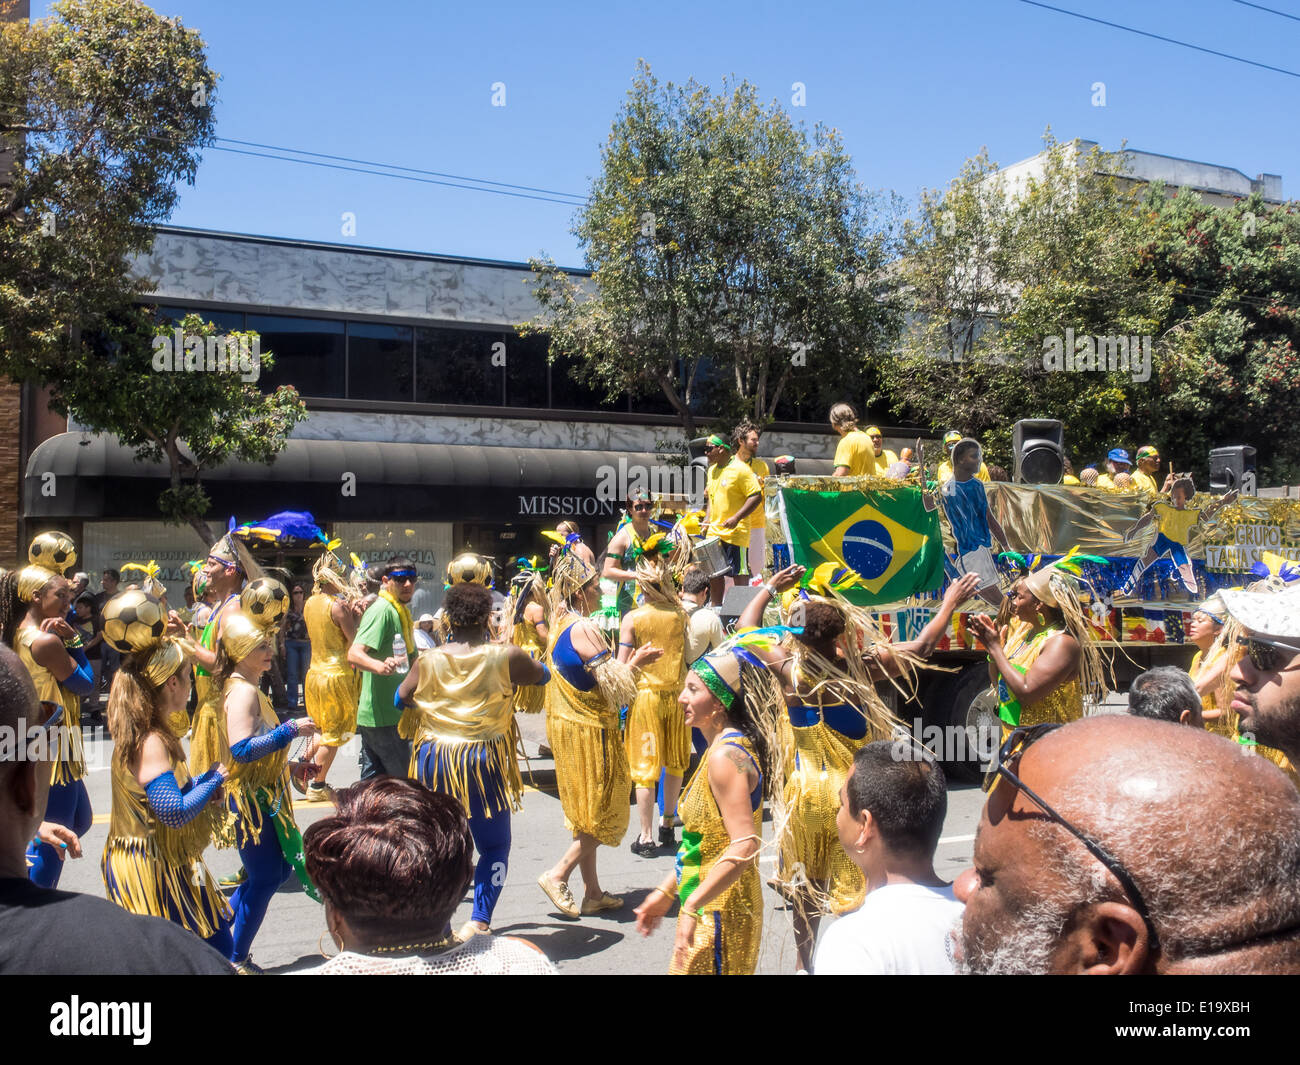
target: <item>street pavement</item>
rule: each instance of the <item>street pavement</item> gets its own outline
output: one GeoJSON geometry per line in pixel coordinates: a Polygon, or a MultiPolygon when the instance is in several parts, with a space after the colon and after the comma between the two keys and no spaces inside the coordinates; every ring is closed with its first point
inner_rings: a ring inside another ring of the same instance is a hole
{"type": "MultiPolygon", "coordinates": [[[[494,917],[494,932],[524,937],[539,946],[563,973],[604,974],[658,974],[666,971],[673,940],[673,922],[667,919],[653,936],[644,939],[635,932],[633,908],[672,870],[673,856],[666,849],[653,859],[638,858],[627,849],[635,834],[636,811],[632,809],[628,834],[622,846],[598,852],[602,889],[625,898],[623,909],[574,920],[558,915],[535,882],[540,873],[554,864],[569,842],[555,788],[553,762],[536,757],[539,744],[545,743],[544,714],[518,717],[530,763],[523,770],[526,788],[523,811],[513,818],[513,845],[508,876],[494,917]]],[[[321,946],[332,955],[334,948],[325,932],[322,908],[305,894],[292,877],[275,895],[253,948],[253,959],[270,972],[284,973],[322,963],[321,946]]],[[[91,830],[83,837],[84,858],[68,861],[59,887],[103,897],[101,864],[111,803],[109,771],[112,744],[103,729],[87,732],[88,786],[95,817],[91,830]]],[[[968,865],[984,795],[977,786],[950,785],[948,813],[935,867],[941,876],[950,880],[968,865]]],[[[790,913],[781,897],[765,887],[764,941],[758,968],[759,973],[794,973],[796,968],[790,913]]],[[[337,788],[358,780],[357,739],[339,753],[328,781],[337,788]]],[[[208,850],[207,864],[218,877],[237,871],[240,863],[235,850],[208,850]]],[[[334,811],[332,804],[295,802],[295,813],[301,829],[334,811]]],[[[452,920],[454,929],[469,919],[471,907],[467,896],[452,920]]],[[[760,858],[765,878],[774,871],[775,858],[768,846],[760,858]]],[[[580,873],[570,882],[576,896],[581,897],[580,873]]],[[[770,821],[764,831],[770,842],[770,821]]]]}

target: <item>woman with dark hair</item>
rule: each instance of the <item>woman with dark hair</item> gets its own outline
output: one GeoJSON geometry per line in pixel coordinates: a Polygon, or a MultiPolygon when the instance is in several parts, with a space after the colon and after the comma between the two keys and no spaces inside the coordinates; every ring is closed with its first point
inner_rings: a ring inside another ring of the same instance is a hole
{"type": "Polygon", "coordinates": [[[227,768],[218,762],[198,778],[190,779],[181,745],[169,721],[178,711],[183,714],[190,690],[186,644],[165,635],[125,655],[112,683],[108,704],[109,729],[114,743],[112,767],[112,810],[102,867],[107,898],[134,914],[167,918],[196,934],[228,958],[231,952],[230,908],[201,857],[213,836],[227,768]]]}
{"type": "Polygon", "coordinates": [[[681,902],[670,973],[686,975],[749,975],[755,971],[761,938],[763,901],[757,858],[760,849],[764,782],[776,773],[771,760],[779,756],[776,728],[782,699],[773,677],[760,660],[742,646],[734,644],[695,661],[679,698],[687,726],[699,729],[708,745],[700,768],[691,779],[679,801],[683,827],[676,872],[655,888],[636,911],[637,930],[648,937],[677,900],[681,902]]]}
{"type": "Polygon", "coordinates": [[[479,856],[474,878],[474,905],[471,919],[461,931],[462,937],[487,932],[506,877],[511,841],[511,811],[521,809],[522,784],[515,753],[519,737],[514,718],[514,685],[542,686],[550,679],[549,669],[515,645],[490,642],[489,623],[493,602],[491,591],[481,584],[461,583],[448,588],[442,604],[448,636],[442,645],[423,653],[397,690],[397,702],[404,708],[414,708],[418,715],[414,731],[411,774],[433,791],[454,797],[464,809],[479,856]]]}
{"type": "Polygon", "coordinates": [[[630,770],[619,730],[619,709],[635,700],[637,686],[631,669],[657,660],[662,652],[648,644],[638,648],[626,664],[615,659],[601,634],[587,617],[600,603],[599,576],[595,567],[566,547],[552,569],[550,640],[547,653],[554,673],[546,688],[547,738],[555,760],[556,780],[566,825],[575,839],[557,864],[539,877],[538,883],[558,911],[572,918],[622,906],[622,899],[602,891],[596,867],[597,846],[619,846],[629,823],[630,770]],[[580,866],[586,893],[581,906],[575,901],[568,885],[572,872],[580,866]]]}
{"type": "MultiPolygon", "coordinates": [[[[57,747],[51,752],[52,774],[44,821],[65,827],[80,837],[92,826],[93,814],[84,781],[85,767],[80,720],[80,698],[93,690],[93,668],[87,659],[79,636],[66,619],[71,600],[71,583],[57,571],[33,564],[16,573],[6,572],[0,585],[3,635],[29,673],[40,700],[59,704],[64,709],[60,727],[53,731],[57,747]]],[[[48,889],[58,885],[63,864],[58,847],[35,839],[28,847],[29,879],[48,889]]]]}
{"type": "Polygon", "coordinates": [[[473,875],[473,846],[462,804],[452,796],[434,793],[418,782],[391,777],[378,777],[338,791],[336,814],[309,825],[303,839],[307,871],[323,897],[328,931],[342,952],[311,973],[326,975],[552,975],[555,969],[535,946],[514,937],[474,936],[462,942],[450,933],[450,920],[473,875]]]}

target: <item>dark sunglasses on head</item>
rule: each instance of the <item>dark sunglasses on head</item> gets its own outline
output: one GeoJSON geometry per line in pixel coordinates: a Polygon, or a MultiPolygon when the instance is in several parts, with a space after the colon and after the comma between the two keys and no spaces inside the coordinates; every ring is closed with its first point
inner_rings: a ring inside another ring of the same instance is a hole
{"type": "Polygon", "coordinates": [[[1129,872],[1104,846],[1087,833],[1070,823],[1022,782],[1008,766],[1009,762],[1023,754],[1028,747],[1048,733],[1062,726],[1058,722],[1050,722],[1037,725],[1016,728],[1010,734],[999,750],[998,764],[989,779],[988,790],[993,791],[999,775],[1042,810],[1051,821],[1059,825],[1081,842],[1117,879],[1146,926],[1152,952],[1159,950],[1159,940],[1146,903],[1129,872]]]}
{"type": "Polygon", "coordinates": [[[1236,643],[1245,648],[1246,653],[1255,669],[1261,672],[1285,672],[1295,668],[1300,668],[1300,664],[1294,665],[1286,665],[1289,661],[1300,654],[1300,646],[1290,644],[1285,642],[1253,637],[1243,637],[1239,636],[1236,643]]]}

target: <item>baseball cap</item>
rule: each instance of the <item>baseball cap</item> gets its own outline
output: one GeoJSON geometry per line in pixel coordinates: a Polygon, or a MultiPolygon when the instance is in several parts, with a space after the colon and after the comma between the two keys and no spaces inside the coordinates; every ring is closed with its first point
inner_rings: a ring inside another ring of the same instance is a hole
{"type": "Polygon", "coordinates": [[[1275,592],[1269,591],[1225,590],[1220,593],[1227,612],[1245,628],[1261,635],[1292,639],[1300,638],[1300,585],[1275,592]]]}
{"type": "Polygon", "coordinates": [[[1115,448],[1108,453],[1107,460],[1128,465],[1132,465],[1132,460],[1127,450],[1120,448],[1115,448]]]}
{"type": "Polygon", "coordinates": [[[950,448],[962,439],[962,434],[958,431],[954,430],[950,430],[943,436],[943,443],[945,447],[950,448]]]}

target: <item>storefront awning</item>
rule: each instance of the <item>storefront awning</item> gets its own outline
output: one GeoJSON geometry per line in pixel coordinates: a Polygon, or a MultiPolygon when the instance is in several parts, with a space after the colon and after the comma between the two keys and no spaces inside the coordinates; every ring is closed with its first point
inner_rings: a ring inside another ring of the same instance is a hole
{"type": "MultiPolygon", "coordinates": [[[[637,467],[658,472],[660,490],[674,490],[671,471],[657,454],[560,449],[535,449],[449,444],[291,439],[271,465],[233,462],[204,473],[202,482],[213,504],[208,514],[219,519],[232,514],[243,520],[288,509],[311,511],[318,522],[399,518],[406,520],[512,522],[533,518],[553,523],[564,517],[614,520],[620,508],[621,496],[637,467]]],[[[29,519],[157,519],[157,497],[168,485],[168,468],[160,463],[142,463],[112,435],[70,432],[46,440],[33,451],[27,466],[24,488],[24,516],[29,519]]],[[[830,472],[830,463],[800,462],[800,472],[830,472]]]]}

